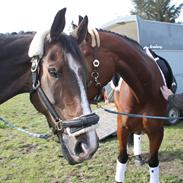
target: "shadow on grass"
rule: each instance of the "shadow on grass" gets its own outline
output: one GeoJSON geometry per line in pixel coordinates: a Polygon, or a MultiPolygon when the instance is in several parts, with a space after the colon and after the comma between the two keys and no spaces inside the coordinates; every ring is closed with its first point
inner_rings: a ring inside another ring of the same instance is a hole
{"type": "Polygon", "coordinates": [[[163,162],[170,162],[175,160],[179,160],[183,161],[183,153],[182,149],[177,149],[179,150],[172,150],[171,152],[169,151],[160,151],[159,156],[160,161],[163,162]]]}
{"type": "Polygon", "coordinates": [[[165,128],[170,129],[168,128],[173,129],[183,129],[183,120],[182,120],[178,122],[174,125],[165,125],[165,128]]]}
{"type": "MultiPolygon", "coordinates": [[[[180,160],[183,161],[183,154],[181,148],[180,150],[170,151],[172,152],[168,151],[160,151],[159,156],[160,163],[161,162],[171,162],[176,160],[180,160]]],[[[144,163],[148,163],[149,153],[144,153],[143,152],[142,157],[144,163]]],[[[134,161],[135,157],[132,155],[129,156],[129,160],[130,160],[134,161]]]]}

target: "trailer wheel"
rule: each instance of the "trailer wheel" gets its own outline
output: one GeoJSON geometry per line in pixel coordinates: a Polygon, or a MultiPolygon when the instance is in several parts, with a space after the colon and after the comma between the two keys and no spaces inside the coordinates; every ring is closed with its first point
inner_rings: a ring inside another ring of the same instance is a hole
{"type": "MultiPolygon", "coordinates": [[[[170,108],[168,111],[168,117],[170,117],[177,118],[181,116],[181,114],[179,110],[177,108],[173,107],[174,108],[170,108]]],[[[169,119],[168,122],[169,125],[174,125],[180,120],[178,119],[169,119]]]]}

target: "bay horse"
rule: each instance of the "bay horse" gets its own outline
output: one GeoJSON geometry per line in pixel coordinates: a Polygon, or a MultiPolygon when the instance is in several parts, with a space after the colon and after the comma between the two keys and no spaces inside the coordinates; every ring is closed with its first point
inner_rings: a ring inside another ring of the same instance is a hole
{"type": "Polygon", "coordinates": [[[87,15],[83,20],[75,31],[72,32],[72,35],[68,35],[63,32],[65,25],[65,19],[66,7],[58,11],[51,26],[51,29],[42,33],[8,34],[0,34],[0,105],[15,96],[21,93],[30,93],[30,99],[35,108],[46,117],[49,125],[57,136],[60,142],[64,156],[69,163],[72,164],[80,163],[87,159],[91,158],[98,148],[98,138],[96,134],[95,126],[100,118],[94,113],[92,113],[88,101],[86,92],[87,70],[85,62],[80,50],[79,45],[85,37],[87,32],[88,20],[87,15]]]}
{"type": "MultiPolygon", "coordinates": [[[[146,47],[144,48],[147,54],[155,60],[162,72],[168,88],[175,94],[177,89],[177,82],[175,78],[171,67],[166,59],[156,54],[152,49],[146,47]]],[[[130,89],[127,85],[127,83],[123,80],[122,79],[119,74],[115,74],[112,79],[110,83],[111,83],[111,86],[114,90],[113,95],[114,93],[114,99],[117,110],[119,107],[119,102],[120,93],[126,92],[127,90],[126,88],[130,89]],[[122,85],[124,86],[121,86],[122,85]]],[[[143,163],[141,155],[141,135],[135,134],[132,133],[129,137],[129,141],[128,145],[132,146],[133,145],[134,145],[134,149],[133,150],[135,158],[135,164],[138,165],[138,166],[143,164],[143,163]]],[[[171,123],[169,122],[171,121],[167,121],[167,124],[171,123]]],[[[125,102],[124,100],[123,102],[125,102]]]]}
{"type": "MultiPolygon", "coordinates": [[[[93,29],[88,32],[86,38],[79,47],[84,55],[86,63],[88,64],[88,68],[91,74],[89,77],[88,88],[88,96],[89,100],[93,99],[101,88],[101,87],[106,85],[112,78],[115,73],[119,74],[127,84],[123,91],[120,94],[118,101],[118,112],[125,112],[137,114],[157,116],[165,116],[166,112],[167,101],[162,96],[160,89],[161,85],[165,85],[163,77],[157,64],[143,49],[137,42],[125,36],[112,32],[100,29],[93,29]]],[[[135,133],[137,134],[146,133],[149,139],[149,160],[148,160],[150,175],[150,183],[159,183],[159,163],[158,154],[161,143],[163,139],[164,129],[164,120],[160,120],[143,118],[130,118],[127,116],[118,115],[117,120],[117,136],[119,144],[119,154],[117,162],[115,179],[118,183],[124,182],[127,160],[128,160],[127,147],[127,140],[130,133],[135,133]]]]}

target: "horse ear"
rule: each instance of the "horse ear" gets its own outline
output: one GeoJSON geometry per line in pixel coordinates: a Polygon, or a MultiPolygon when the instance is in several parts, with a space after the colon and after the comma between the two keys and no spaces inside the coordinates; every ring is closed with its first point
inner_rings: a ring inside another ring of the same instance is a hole
{"type": "Polygon", "coordinates": [[[71,25],[73,30],[76,29],[79,24],[82,22],[83,18],[81,15],[79,15],[78,20],[78,25],[75,24],[74,25],[74,21],[71,22],[71,25]]]}
{"type": "Polygon", "coordinates": [[[77,26],[78,25],[74,24],[73,20],[71,23],[72,27],[73,30],[77,28],[77,26]]]}
{"type": "Polygon", "coordinates": [[[83,18],[81,15],[79,15],[78,20],[78,25],[82,22],[83,18]]]}
{"type": "Polygon", "coordinates": [[[57,39],[62,32],[63,32],[65,25],[65,18],[66,8],[64,8],[59,11],[57,13],[52,24],[50,34],[51,39],[53,40],[57,39]]]}
{"type": "Polygon", "coordinates": [[[69,33],[76,39],[77,39],[78,44],[80,44],[85,38],[87,33],[88,25],[88,18],[86,15],[81,22],[78,26],[78,27],[75,28],[73,32],[69,33]]]}

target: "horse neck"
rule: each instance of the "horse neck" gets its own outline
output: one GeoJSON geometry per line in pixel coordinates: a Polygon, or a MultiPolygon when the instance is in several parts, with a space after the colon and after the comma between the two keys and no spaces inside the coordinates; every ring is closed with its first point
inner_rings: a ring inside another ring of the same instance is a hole
{"type": "Polygon", "coordinates": [[[157,86],[161,86],[162,81],[161,76],[156,73],[160,73],[159,72],[158,68],[154,62],[148,57],[138,43],[136,43],[132,41],[127,38],[123,38],[122,36],[116,35],[112,33],[105,33],[104,31],[103,35],[101,34],[100,33],[101,46],[106,48],[115,55],[115,59],[116,70],[122,77],[132,89],[134,93],[138,99],[139,100],[143,99],[144,95],[148,90],[150,95],[153,89],[152,86],[153,81],[156,79],[158,79],[156,84],[153,84],[157,86]]]}
{"type": "Polygon", "coordinates": [[[30,60],[28,56],[28,51],[29,45],[34,35],[30,36],[22,36],[18,35],[20,36],[11,36],[10,38],[6,36],[1,39],[0,37],[0,49],[1,47],[0,59],[0,103],[2,103],[16,95],[20,93],[30,92],[31,83],[30,60]]]}

